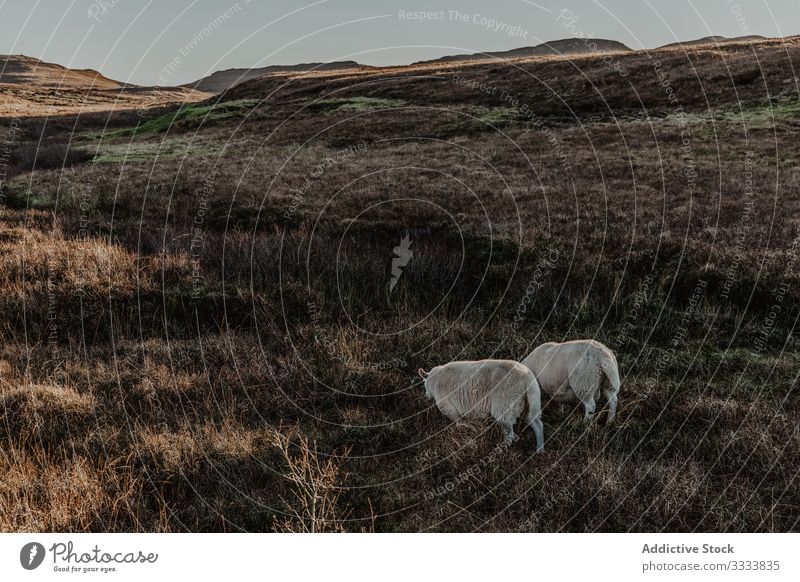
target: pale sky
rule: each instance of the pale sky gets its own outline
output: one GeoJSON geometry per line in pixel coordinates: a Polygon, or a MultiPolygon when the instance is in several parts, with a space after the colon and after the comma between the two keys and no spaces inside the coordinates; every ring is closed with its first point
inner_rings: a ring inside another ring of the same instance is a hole
{"type": "Polygon", "coordinates": [[[363,0],[0,0],[0,54],[23,54],[75,68],[93,68],[114,79],[140,84],[174,85],[189,82],[220,69],[350,59],[373,65],[402,64],[456,53],[510,49],[561,38],[581,35],[618,40],[633,48],[650,48],[679,40],[688,40],[710,35],[739,36],[750,34],[784,36],[800,34],[800,0],[450,0],[363,0]],[[410,13],[417,11],[434,12],[422,20],[410,13]]]}

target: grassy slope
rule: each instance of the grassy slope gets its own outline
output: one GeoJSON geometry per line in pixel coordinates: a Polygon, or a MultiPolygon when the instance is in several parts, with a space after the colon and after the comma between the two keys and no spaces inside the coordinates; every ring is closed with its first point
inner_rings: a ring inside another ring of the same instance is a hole
{"type": "MultiPolygon", "coordinates": [[[[585,95],[581,74],[565,75],[565,63],[525,64],[534,73],[559,79],[559,92],[581,112],[581,124],[540,94],[542,86],[499,64],[466,67],[461,74],[512,90],[544,119],[539,124],[482,90],[379,71],[373,83],[352,87],[353,79],[299,80],[261,104],[269,87],[246,82],[224,103],[193,106],[99,136],[93,120],[72,143],[94,156],[95,162],[19,173],[5,188],[0,282],[5,320],[0,351],[0,528],[11,530],[270,530],[329,529],[397,531],[797,530],[797,468],[800,455],[796,377],[800,351],[794,329],[799,310],[796,215],[798,202],[797,95],[783,68],[786,49],[766,44],[763,84],[700,75],[713,97],[708,111],[687,61],[670,52],[663,57],[688,116],[667,101],[642,54],[623,57],[635,77],[609,77],[601,60],[578,60],[609,97],[616,120],[585,95]],[[484,422],[451,425],[423,398],[414,370],[456,358],[520,357],[544,340],[593,336],[617,351],[624,379],[618,425],[584,426],[580,414],[545,404],[547,451],[537,457],[528,431],[511,449],[498,451],[499,431],[484,422]],[[414,254],[392,295],[387,295],[392,249],[408,234],[414,254]],[[628,98],[632,78],[653,117],[628,98]]],[[[749,47],[692,53],[692,62],[744,70],[755,65],[749,47]]]]}

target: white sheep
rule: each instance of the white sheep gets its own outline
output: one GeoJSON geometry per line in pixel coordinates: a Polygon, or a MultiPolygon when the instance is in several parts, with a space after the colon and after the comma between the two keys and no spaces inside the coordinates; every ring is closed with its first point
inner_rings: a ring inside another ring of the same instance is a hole
{"type": "Polygon", "coordinates": [[[541,419],[540,389],[536,378],[527,367],[517,362],[508,360],[483,360],[479,361],[458,361],[435,367],[428,373],[421,367],[418,372],[424,383],[426,396],[435,401],[440,411],[453,421],[466,417],[493,417],[503,430],[505,444],[514,441],[514,424],[521,415],[527,400],[528,410],[527,421],[535,433],[538,452],[544,449],[544,431],[541,419]]]}
{"type": "Polygon", "coordinates": [[[596,407],[596,401],[602,388],[608,402],[609,409],[607,423],[611,423],[615,419],[620,381],[616,357],[610,349],[595,340],[575,340],[562,343],[545,343],[536,348],[523,362],[535,375],[542,389],[557,401],[562,402],[578,400],[583,403],[587,420],[591,419],[596,407]]]}

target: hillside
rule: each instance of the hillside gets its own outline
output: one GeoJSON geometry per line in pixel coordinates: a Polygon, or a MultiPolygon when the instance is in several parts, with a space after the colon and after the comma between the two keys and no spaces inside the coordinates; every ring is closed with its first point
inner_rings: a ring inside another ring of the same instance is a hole
{"type": "Polygon", "coordinates": [[[632,50],[621,42],[601,39],[588,39],[568,38],[542,43],[538,45],[518,48],[504,51],[482,52],[460,55],[451,55],[426,61],[421,61],[414,64],[459,62],[466,61],[494,59],[507,59],[525,57],[563,56],[593,54],[611,52],[627,52],[632,50]]]}
{"type": "Polygon", "coordinates": [[[485,60],[423,63],[401,67],[379,68],[343,75],[334,71],[298,76],[291,81],[267,77],[243,83],[226,93],[222,99],[265,98],[287,100],[312,96],[320,99],[360,96],[379,99],[402,100],[408,104],[450,106],[468,103],[488,107],[508,106],[508,94],[537,114],[558,119],[585,116],[610,118],[614,115],[660,115],[673,108],[663,81],[669,78],[669,90],[687,110],[705,110],[711,105],[734,105],[743,102],[796,95],[798,83],[792,73],[794,65],[800,58],[800,36],[744,43],[730,43],[715,47],[699,46],[688,52],[668,48],[651,51],[629,51],[598,59],[590,55],[519,57],[507,63],[485,60]]]}
{"type": "Polygon", "coordinates": [[[293,65],[275,65],[252,69],[240,68],[229,69],[215,72],[194,82],[188,83],[182,86],[205,92],[212,93],[220,93],[243,82],[267,75],[278,73],[285,73],[315,71],[324,71],[350,69],[367,69],[372,68],[353,61],[342,61],[340,62],[318,63],[308,63],[293,65]]]}
{"type": "Polygon", "coordinates": [[[199,101],[208,97],[205,93],[185,88],[163,88],[136,86],[110,79],[92,69],[73,69],[22,55],[0,55],[0,116],[32,116],[68,114],[82,112],[107,111],[158,107],[178,103],[199,101]]]}
{"type": "MultiPolygon", "coordinates": [[[[211,93],[220,93],[248,81],[261,77],[276,74],[340,71],[347,70],[348,72],[377,70],[381,68],[360,64],[354,61],[343,61],[323,63],[309,63],[293,65],[276,65],[250,69],[238,68],[219,71],[183,86],[211,93]]],[[[503,51],[485,52],[463,55],[452,55],[413,64],[444,63],[491,59],[509,59],[513,58],[574,55],[610,52],[624,52],[632,50],[620,42],[600,39],[585,40],[574,38],[546,42],[535,46],[524,47],[503,51]]]]}
{"type": "Polygon", "coordinates": [[[720,45],[736,43],[746,43],[763,41],[768,39],[760,35],[748,35],[746,36],[735,37],[731,38],[722,36],[709,36],[687,41],[681,41],[664,45],[658,48],[696,47],[703,45],[720,45]]]}
{"type": "Polygon", "coordinates": [[[56,64],[44,62],[38,59],[22,55],[0,55],[0,84],[5,86],[16,85],[34,86],[42,88],[65,89],[76,89],[83,90],[91,88],[98,89],[117,89],[123,87],[122,83],[107,78],[97,71],[89,69],[72,69],[56,64]]]}

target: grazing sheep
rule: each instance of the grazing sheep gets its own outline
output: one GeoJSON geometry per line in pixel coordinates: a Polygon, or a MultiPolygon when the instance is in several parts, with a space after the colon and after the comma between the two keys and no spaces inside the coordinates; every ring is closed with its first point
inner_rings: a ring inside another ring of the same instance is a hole
{"type": "Polygon", "coordinates": [[[523,411],[526,399],[528,406],[528,422],[535,434],[538,452],[544,449],[544,431],[541,419],[540,390],[536,378],[529,369],[517,362],[508,360],[454,361],[437,367],[428,372],[421,368],[417,371],[424,382],[426,396],[435,401],[440,411],[453,421],[466,417],[493,417],[502,428],[506,445],[514,440],[514,424],[523,411]]]}
{"type": "Polygon", "coordinates": [[[535,375],[542,389],[557,401],[566,402],[577,399],[583,403],[587,421],[592,418],[601,387],[607,399],[609,408],[607,423],[611,423],[616,416],[617,400],[620,383],[617,361],[612,351],[602,344],[593,340],[577,340],[561,343],[545,343],[536,348],[523,362],[535,375]]]}

